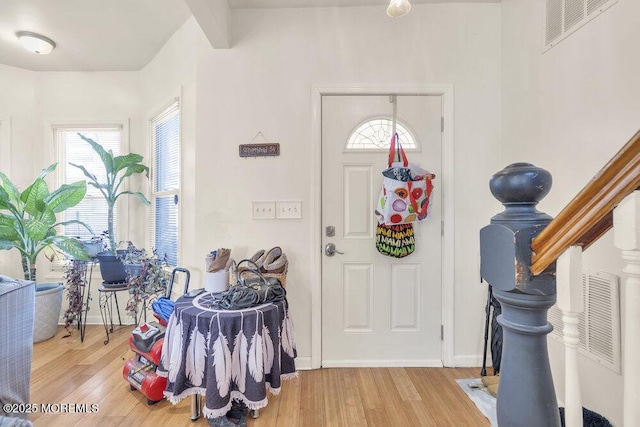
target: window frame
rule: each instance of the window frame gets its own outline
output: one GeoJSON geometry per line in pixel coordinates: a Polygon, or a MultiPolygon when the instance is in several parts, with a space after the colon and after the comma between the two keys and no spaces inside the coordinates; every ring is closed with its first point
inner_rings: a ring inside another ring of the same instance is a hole
{"type": "MultiPolygon", "coordinates": [[[[103,120],[79,120],[66,120],[46,121],[45,130],[50,141],[51,152],[44,155],[52,160],[46,164],[58,162],[57,170],[46,179],[51,182],[51,188],[57,188],[64,183],[67,169],[69,165],[66,156],[66,147],[59,146],[56,134],[56,129],[82,129],[93,128],[98,129],[121,128],[120,155],[129,152],[130,134],[130,124],[129,119],[103,120]]],[[[129,213],[129,202],[127,197],[121,197],[115,207],[117,213],[115,228],[117,232],[116,241],[122,240],[123,235],[128,237],[123,240],[128,240],[129,230],[128,211],[129,213]]],[[[38,270],[45,272],[44,279],[57,279],[62,276],[65,260],[55,260],[47,263],[49,268],[38,270]]],[[[129,183],[124,181],[122,190],[128,190],[129,183]]],[[[99,234],[101,230],[92,231],[99,234]]],[[[57,220],[61,219],[60,213],[57,220]]],[[[58,230],[59,234],[64,230],[58,230]]]]}
{"type": "MultiPolygon", "coordinates": [[[[388,152],[391,140],[390,138],[385,147],[381,147],[375,148],[371,147],[365,148],[355,148],[349,147],[349,143],[358,129],[372,121],[379,120],[387,120],[391,122],[393,121],[393,117],[386,115],[374,115],[366,118],[357,123],[349,132],[344,144],[343,153],[345,154],[358,153],[371,153],[388,152]]],[[[415,147],[403,147],[406,152],[422,152],[422,144],[411,127],[403,120],[397,117],[396,123],[403,127],[411,138],[415,143],[415,147]]]]}
{"type": "Polygon", "coordinates": [[[169,267],[179,267],[182,256],[181,251],[182,219],[182,196],[181,192],[183,180],[182,145],[183,129],[183,106],[181,94],[176,94],[168,98],[162,103],[153,108],[151,113],[147,115],[146,123],[147,135],[147,157],[149,160],[149,170],[148,191],[150,204],[147,234],[147,247],[151,250],[156,250],[156,237],[155,233],[156,225],[155,215],[156,209],[156,198],[173,195],[178,197],[177,216],[177,229],[176,266],[169,267]],[[179,118],[178,141],[178,162],[180,170],[178,176],[178,188],[174,190],[168,190],[155,192],[155,187],[157,175],[156,170],[156,154],[154,138],[154,133],[152,130],[152,124],[155,119],[171,108],[176,103],[178,104],[177,113],[179,118]]]}

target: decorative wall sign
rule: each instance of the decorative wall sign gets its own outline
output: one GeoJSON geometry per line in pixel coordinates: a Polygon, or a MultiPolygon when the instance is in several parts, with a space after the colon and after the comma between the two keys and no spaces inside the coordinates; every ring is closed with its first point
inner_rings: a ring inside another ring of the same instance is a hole
{"type": "Polygon", "coordinates": [[[261,143],[257,144],[239,144],[239,157],[257,157],[276,156],[280,156],[280,148],[279,143],[261,143]]]}

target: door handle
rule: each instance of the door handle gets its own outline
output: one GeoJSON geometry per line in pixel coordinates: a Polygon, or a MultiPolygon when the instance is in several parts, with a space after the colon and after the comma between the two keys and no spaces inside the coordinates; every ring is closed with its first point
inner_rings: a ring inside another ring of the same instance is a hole
{"type": "Polygon", "coordinates": [[[337,250],[334,243],[328,243],[325,247],[325,255],[330,257],[335,255],[333,254],[337,253],[340,254],[344,254],[344,253],[337,250]]]}

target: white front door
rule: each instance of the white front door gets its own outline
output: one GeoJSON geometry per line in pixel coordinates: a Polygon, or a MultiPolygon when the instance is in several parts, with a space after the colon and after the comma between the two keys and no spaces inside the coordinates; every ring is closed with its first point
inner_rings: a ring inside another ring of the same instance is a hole
{"type": "Polygon", "coordinates": [[[442,105],[441,95],[397,95],[398,120],[406,125],[418,142],[418,149],[407,151],[409,160],[436,174],[429,219],[414,224],[416,249],[413,254],[401,259],[380,255],[375,246],[376,221],[374,211],[382,181],[381,172],[387,167],[388,147],[376,150],[347,150],[347,141],[357,126],[372,117],[392,117],[391,97],[380,95],[322,95],[322,246],[332,243],[340,254],[322,256],[322,366],[442,366],[441,331],[441,256],[441,199],[441,127],[442,105]]]}

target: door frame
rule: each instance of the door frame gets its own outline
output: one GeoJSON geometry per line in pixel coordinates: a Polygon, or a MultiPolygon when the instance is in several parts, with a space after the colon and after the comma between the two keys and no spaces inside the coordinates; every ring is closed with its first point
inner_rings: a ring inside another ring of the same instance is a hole
{"type": "Polygon", "coordinates": [[[441,84],[435,85],[426,84],[409,87],[352,85],[348,86],[311,86],[312,132],[311,142],[313,155],[311,189],[312,198],[310,208],[313,231],[311,242],[311,369],[321,368],[322,354],[322,198],[322,97],[326,95],[430,95],[441,96],[443,121],[442,138],[442,164],[441,191],[443,196],[442,217],[443,222],[442,255],[441,323],[443,328],[442,339],[442,360],[444,366],[454,366],[454,254],[454,199],[454,86],[450,84],[441,84]]]}

